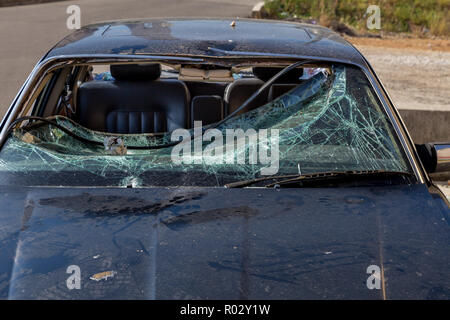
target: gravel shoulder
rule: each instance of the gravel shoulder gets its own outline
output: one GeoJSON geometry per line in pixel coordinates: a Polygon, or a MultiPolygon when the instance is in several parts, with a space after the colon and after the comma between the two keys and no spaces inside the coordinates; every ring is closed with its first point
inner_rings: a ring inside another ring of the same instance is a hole
{"type": "Polygon", "coordinates": [[[394,39],[352,38],[346,38],[364,54],[375,70],[386,87],[397,108],[402,109],[425,109],[450,111],[450,40],[434,39],[394,39]]]}

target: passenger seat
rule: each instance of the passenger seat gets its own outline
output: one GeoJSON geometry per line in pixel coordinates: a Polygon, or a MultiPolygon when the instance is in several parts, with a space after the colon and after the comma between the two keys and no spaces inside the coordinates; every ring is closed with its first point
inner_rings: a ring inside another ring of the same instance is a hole
{"type": "Polygon", "coordinates": [[[93,130],[112,133],[130,134],[164,132],[180,128],[187,128],[190,122],[189,115],[189,107],[190,97],[188,89],[184,83],[175,79],[159,79],[161,72],[160,64],[129,64],[127,65],[111,65],[110,70],[115,81],[94,81],[83,83],[78,90],[77,120],[81,125],[93,130]]]}
{"type": "MultiPolygon", "coordinates": [[[[254,93],[261,88],[263,84],[274,76],[284,68],[279,67],[253,67],[253,73],[257,79],[240,79],[235,81],[227,87],[224,98],[226,107],[226,115],[230,114],[238,108],[254,93]]],[[[263,105],[285,93],[298,85],[302,81],[299,79],[303,74],[303,69],[299,68],[295,68],[282,76],[270,87],[263,92],[244,109],[237,114],[241,114],[250,111],[263,105]]]]}
{"type": "Polygon", "coordinates": [[[224,112],[223,101],[220,96],[210,95],[205,95],[201,96],[197,96],[192,99],[191,106],[191,127],[194,127],[194,121],[202,121],[202,125],[206,125],[218,122],[224,118],[224,112]]]}
{"type": "MultiPolygon", "coordinates": [[[[233,112],[239,107],[255,92],[265,83],[261,80],[257,79],[239,79],[230,84],[229,84],[225,91],[224,99],[226,108],[226,117],[233,112]]],[[[267,101],[268,93],[267,89],[266,92],[264,92],[244,109],[237,114],[245,113],[260,106],[264,105],[267,101]]]]}

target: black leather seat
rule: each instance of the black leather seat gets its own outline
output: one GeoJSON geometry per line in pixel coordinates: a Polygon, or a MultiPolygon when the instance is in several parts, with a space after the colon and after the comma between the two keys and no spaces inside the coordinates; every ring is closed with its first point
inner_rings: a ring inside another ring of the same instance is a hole
{"type": "Polygon", "coordinates": [[[190,81],[184,81],[190,92],[191,96],[192,99],[197,96],[213,95],[222,97],[224,96],[224,92],[228,84],[229,83],[223,82],[212,82],[190,81]]]}
{"type": "MultiPolygon", "coordinates": [[[[228,85],[227,89],[225,91],[224,99],[226,107],[226,116],[233,112],[239,107],[255,92],[265,83],[258,79],[239,79],[228,85]]],[[[245,108],[237,114],[241,114],[249,111],[263,105],[267,103],[268,91],[262,93],[245,108]]]]}
{"type": "Polygon", "coordinates": [[[220,96],[212,95],[205,95],[203,96],[197,96],[192,99],[191,106],[191,127],[194,127],[194,121],[202,121],[202,125],[206,125],[210,124],[215,123],[223,119],[224,115],[223,101],[220,96]]]}
{"type": "Polygon", "coordinates": [[[160,79],[161,69],[159,64],[148,64],[144,65],[111,65],[111,73],[115,81],[93,81],[82,84],[78,90],[77,121],[82,125],[90,129],[104,132],[128,134],[133,133],[149,133],[169,131],[179,128],[187,128],[189,124],[189,91],[184,83],[175,79],[160,79]]]}
{"type": "Polygon", "coordinates": [[[297,84],[273,84],[270,88],[269,92],[268,101],[270,101],[274,100],[279,97],[283,95],[297,86],[299,85],[297,84]]]}
{"type": "MultiPolygon", "coordinates": [[[[267,81],[283,69],[279,67],[253,67],[253,73],[257,79],[239,79],[230,84],[226,89],[224,98],[226,106],[226,111],[227,115],[234,111],[240,106],[267,81]]],[[[244,109],[237,114],[241,114],[250,111],[263,105],[282,94],[293,88],[301,82],[300,78],[303,74],[303,69],[299,68],[296,68],[282,76],[271,86],[277,87],[273,89],[270,87],[263,92],[244,109]]]]}

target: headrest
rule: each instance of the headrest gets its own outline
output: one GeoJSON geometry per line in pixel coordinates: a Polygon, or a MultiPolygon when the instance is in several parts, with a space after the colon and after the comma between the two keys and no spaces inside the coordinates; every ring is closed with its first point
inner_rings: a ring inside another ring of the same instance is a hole
{"type": "Polygon", "coordinates": [[[130,81],[150,81],[155,80],[159,78],[161,74],[161,68],[160,64],[156,63],[150,64],[135,64],[113,65],[110,66],[111,75],[117,80],[130,81]]]}
{"type": "MultiPolygon", "coordinates": [[[[253,67],[253,73],[259,80],[267,81],[274,76],[284,68],[278,67],[253,67]]],[[[300,82],[299,78],[303,75],[303,68],[294,68],[287,73],[280,77],[275,83],[298,83],[300,82]]]]}

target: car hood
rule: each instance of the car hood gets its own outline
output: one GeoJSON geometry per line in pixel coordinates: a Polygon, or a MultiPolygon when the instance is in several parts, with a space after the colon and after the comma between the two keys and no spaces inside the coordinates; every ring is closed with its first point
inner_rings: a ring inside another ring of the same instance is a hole
{"type": "Polygon", "coordinates": [[[424,185],[401,185],[384,187],[289,189],[160,188],[125,189],[117,188],[62,188],[0,187],[0,297],[12,299],[298,299],[319,299],[450,298],[449,209],[441,198],[432,195],[424,185]],[[380,289],[369,289],[367,268],[372,265],[380,267],[382,284],[380,289]],[[69,289],[66,283],[79,274],[80,289],[69,289]]]}

